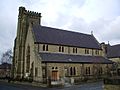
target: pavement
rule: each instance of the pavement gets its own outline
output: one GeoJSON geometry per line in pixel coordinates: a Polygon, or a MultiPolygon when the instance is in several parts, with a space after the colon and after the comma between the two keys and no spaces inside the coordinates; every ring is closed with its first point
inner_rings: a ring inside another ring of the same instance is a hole
{"type": "Polygon", "coordinates": [[[22,82],[9,83],[6,81],[0,81],[0,90],[9,90],[7,89],[12,90],[47,90],[45,89],[50,90],[75,90],[73,89],[78,90],[103,90],[103,85],[104,87],[103,82],[88,83],[83,84],[79,85],[72,85],[68,87],[57,87],[49,88],[44,86],[44,84],[40,84],[32,83],[32,85],[29,83],[20,83],[22,82]]]}
{"type": "MultiPolygon", "coordinates": [[[[33,83],[28,82],[24,82],[14,81],[15,82],[12,81],[9,83],[14,84],[23,85],[32,86],[43,87],[47,87],[47,85],[42,83],[32,82],[33,83]]],[[[8,80],[0,80],[0,82],[4,82],[8,83],[8,80]]]]}

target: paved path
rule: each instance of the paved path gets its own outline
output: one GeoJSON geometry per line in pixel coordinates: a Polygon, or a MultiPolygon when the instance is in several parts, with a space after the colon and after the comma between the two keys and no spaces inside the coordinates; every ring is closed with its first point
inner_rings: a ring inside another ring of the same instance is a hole
{"type": "Polygon", "coordinates": [[[59,88],[48,88],[36,87],[28,85],[22,85],[10,83],[4,82],[0,82],[0,90],[103,90],[103,83],[101,82],[92,83],[79,85],[74,85],[69,87],[59,88]]]}

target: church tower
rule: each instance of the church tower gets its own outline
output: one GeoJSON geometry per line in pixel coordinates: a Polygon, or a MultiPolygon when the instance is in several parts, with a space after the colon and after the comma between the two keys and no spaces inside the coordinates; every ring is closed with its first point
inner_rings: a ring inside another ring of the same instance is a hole
{"type": "Polygon", "coordinates": [[[25,67],[23,63],[25,62],[25,45],[28,29],[29,25],[33,25],[36,24],[40,25],[41,23],[41,13],[30,11],[28,11],[24,8],[26,7],[19,7],[18,23],[17,28],[17,34],[14,45],[14,52],[13,56],[14,54],[13,59],[12,76],[13,78],[17,78],[19,79],[23,78],[24,74],[24,69],[25,67]]]}

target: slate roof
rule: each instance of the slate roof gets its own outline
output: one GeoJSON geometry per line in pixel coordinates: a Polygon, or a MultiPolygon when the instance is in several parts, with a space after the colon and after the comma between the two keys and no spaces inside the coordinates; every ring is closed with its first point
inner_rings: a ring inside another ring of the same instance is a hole
{"type": "Polygon", "coordinates": [[[5,63],[1,64],[0,65],[0,69],[11,69],[11,64],[5,63]]]}
{"type": "Polygon", "coordinates": [[[100,46],[100,45],[94,36],[92,35],[85,34],[81,33],[75,32],[64,30],[53,28],[44,26],[36,25],[35,27],[34,25],[32,31],[35,39],[35,43],[43,43],[48,44],[63,45],[77,47],[92,48],[97,49],[101,49],[100,46]]]}
{"type": "Polygon", "coordinates": [[[107,57],[109,58],[113,58],[120,57],[120,44],[116,44],[118,45],[108,46],[107,47],[107,57]]]}
{"type": "Polygon", "coordinates": [[[112,61],[109,60],[101,56],[92,56],[78,55],[74,55],[70,54],[72,55],[68,54],[54,53],[41,53],[43,52],[39,53],[39,54],[43,61],[41,62],[52,62],[56,63],[54,62],[61,63],[95,63],[108,64],[112,64],[112,61]]]}

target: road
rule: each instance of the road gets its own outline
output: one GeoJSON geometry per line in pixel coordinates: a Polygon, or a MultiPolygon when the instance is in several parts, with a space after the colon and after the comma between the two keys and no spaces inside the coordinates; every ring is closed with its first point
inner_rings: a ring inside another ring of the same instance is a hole
{"type": "Polygon", "coordinates": [[[0,90],[75,90],[73,89],[78,90],[103,90],[103,83],[101,82],[92,83],[79,85],[74,85],[69,87],[59,88],[48,88],[36,87],[28,85],[22,85],[10,83],[4,82],[0,82],[0,90]]]}

